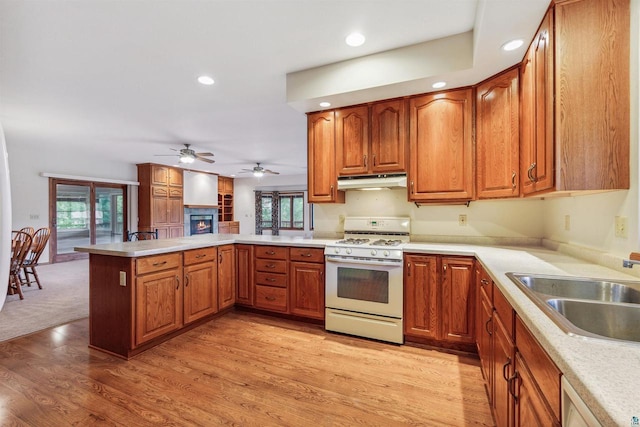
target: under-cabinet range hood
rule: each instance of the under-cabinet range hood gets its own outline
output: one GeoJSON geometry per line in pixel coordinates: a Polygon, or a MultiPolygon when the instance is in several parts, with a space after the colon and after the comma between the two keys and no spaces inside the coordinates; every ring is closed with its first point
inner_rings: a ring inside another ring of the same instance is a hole
{"type": "Polygon", "coordinates": [[[370,175],[362,176],[340,177],[338,179],[338,190],[371,190],[382,189],[403,188],[407,188],[407,179],[406,174],[388,174],[384,175],[370,175]]]}

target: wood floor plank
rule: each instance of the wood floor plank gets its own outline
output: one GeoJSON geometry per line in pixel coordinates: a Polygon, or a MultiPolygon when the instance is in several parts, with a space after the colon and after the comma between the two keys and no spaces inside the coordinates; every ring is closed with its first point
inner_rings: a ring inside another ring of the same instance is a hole
{"type": "Polygon", "coordinates": [[[88,320],[84,320],[0,344],[0,396],[6,396],[0,414],[0,425],[205,425],[354,426],[425,425],[432,426],[493,425],[478,361],[473,357],[409,346],[400,346],[325,332],[321,326],[241,312],[230,312],[126,361],[88,348],[88,320]]]}

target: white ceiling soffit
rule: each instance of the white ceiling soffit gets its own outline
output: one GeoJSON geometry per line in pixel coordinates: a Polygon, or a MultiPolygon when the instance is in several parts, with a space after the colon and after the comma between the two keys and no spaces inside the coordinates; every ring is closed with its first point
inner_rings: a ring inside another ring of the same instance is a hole
{"type": "Polygon", "coordinates": [[[447,82],[446,89],[473,85],[521,61],[525,51],[549,5],[548,0],[480,0],[477,7],[474,27],[469,31],[425,42],[287,74],[287,103],[298,111],[307,112],[319,110],[319,101],[329,101],[332,108],[413,94],[433,92],[432,84],[442,80],[447,82]],[[524,39],[525,47],[506,53],[500,48],[504,43],[515,38],[524,39]]]}

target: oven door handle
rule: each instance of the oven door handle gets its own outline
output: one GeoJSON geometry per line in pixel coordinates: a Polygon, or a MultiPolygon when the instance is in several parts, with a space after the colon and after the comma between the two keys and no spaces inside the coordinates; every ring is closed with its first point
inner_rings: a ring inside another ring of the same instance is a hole
{"type": "Polygon", "coordinates": [[[372,261],[356,259],[349,259],[326,256],[326,262],[330,262],[338,264],[356,264],[372,266],[385,266],[402,267],[402,260],[394,261],[372,261]]]}

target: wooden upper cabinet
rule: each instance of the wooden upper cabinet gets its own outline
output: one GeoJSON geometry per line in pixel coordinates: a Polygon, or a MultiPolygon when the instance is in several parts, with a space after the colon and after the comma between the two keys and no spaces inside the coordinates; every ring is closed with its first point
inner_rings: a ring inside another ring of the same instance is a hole
{"type": "Polygon", "coordinates": [[[369,110],[368,106],[360,106],[349,108],[335,110],[336,130],[335,134],[336,140],[336,162],[339,175],[353,175],[368,174],[370,157],[369,150],[369,110]]]}
{"type": "Polygon", "coordinates": [[[519,166],[519,94],[518,89],[519,73],[518,69],[512,69],[504,73],[492,78],[478,86],[476,100],[476,139],[477,191],[478,199],[519,196],[519,166]]]}
{"type": "Polygon", "coordinates": [[[474,196],[472,125],[472,88],[416,97],[410,100],[409,118],[410,124],[410,155],[408,196],[410,201],[472,200],[474,196]]]}
{"type": "Polygon", "coordinates": [[[308,197],[310,203],[344,203],[345,198],[344,191],[337,191],[336,156],[335,133],[335,119],[333,111],[324,111],[308,115],[308,197]]]}
{"type": "Polygon", "coordinates": [[[521,191],[525,195],[546,191],[554,188],[554,162],[553,113],[554,109],[553,78],[554,63],[553,50],[553,12],[549,11],[543,20],[539,29],[532,42],[521,68],[521,128],[520,163],[521,191]]]}
{"type": "Polygon", "coordinates": [[[369,106],[362,106],[340,109],[335,111],[336,125],[336,145],[337,153],[336,160],[338,175],[342,176],[402,172],[406,172],[406,100],[399,99],[374,103],[369,106]]]}
{"type": "Polygon", "coordinates": [[[563,191],[629,189],[630,111],[630,0],[582,0],[560,3],[555,6],[555,92],[556,190],[563,191]]]}
{"type": "Polygon", "coordinates": [[[406,100],[394,100],[374,103],[371,107],[371,159],[369,162],[371,172],[375,173],[392,172],[406,172],[406,166],[407,142],[406,109],[406,100]]]}
{"type": "Polygon", "coordinates": [[[138,229],[145,230],[152,230],[157,229],[159,238],[181,237],[184,232],[183,223],[184,219],[183,200],[183,173],[182,169],[161,165],[149,163],[145,164],[138,164],[138,179],[140,183],[138,191],[138,229]]]}

